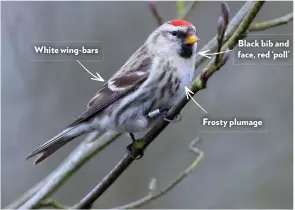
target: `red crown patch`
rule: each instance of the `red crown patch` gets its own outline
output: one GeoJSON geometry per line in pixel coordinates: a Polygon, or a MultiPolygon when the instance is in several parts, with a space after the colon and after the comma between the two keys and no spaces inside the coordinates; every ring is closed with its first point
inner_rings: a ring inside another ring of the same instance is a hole
{"type": "Polygon", "coordinates": [[[174,20],[170,21],[170,24],[174,26],[192,26],[192,23],[189,22],[184,20],[174,20]]]}

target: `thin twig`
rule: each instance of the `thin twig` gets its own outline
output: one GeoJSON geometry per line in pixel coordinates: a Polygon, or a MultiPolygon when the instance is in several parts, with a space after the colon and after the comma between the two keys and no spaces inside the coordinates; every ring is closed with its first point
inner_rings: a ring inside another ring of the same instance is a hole
{"type": "Polygon", "coordinates": [[[182,19],[185,20],[189,18],[187,17],[189,17],[191,13],[194,9],[197,3],[197,1],[195,0],[191,2],[189,6],[188,6],[184,12],[178,15],[178,19],[182,19]]]}
{"type": "Polygon", "coordinates": [[[250,25],[249,31],[260,31],[271,28],[282,25],[286,24],[292,21],[293,19],[293,13],[290,13],[278,18],[277,18],[267,21],[258,23],[254,23],[250,25]]]}
{"type": "MultiPolygon", "coordinates": [[[[249,30],[250,25],[258,13],[265,2],[266,1],[256,1],[254,5],[250,12],[249,12],[245,18],[241,23],[230,39],[224,45],[221,50],[224,51],[228,49],[233,49],[236,45],[238,41],[241,37],[243,37],[247,36],[248,28],[249,30]]],[[[206,86],[207,81],[216,71],[220,69],[219,65],[215,65],[215,61],[211,60],[205,69],[201,73],[194,81],[191,90],[195,93],[205,88],[206,86]]],[[[219,64],[223,65],[224,61],[219,64]]],[[[225,58],[228,59],[228,57],[225,58]]]]}
{"type": "MultiPolygon", "coordinates": [[[[219,18],[218,22],[217,41],[217,53],[221,52],[221,49],[223,45],[225,32],[228,26],[229,22],[229,18],[230,14],[228,5],[224,2],[223,1],[221,5],[222,10],[222,14],[219,18]]],[[[219,61],[220,55],[221,54],[216,54],[215,60],[215,64],[217,65],[219,61]]]]}
{"type": "MultiPolygon", "coordinates": [[[[255,1],[247,1],[241,8],[238,12],[229,23],[228,28],[226,32],[224,37],[224,41],[227,41],[233,34],[236,28],[237,28],[244,18],[248,13],[248,11],[252,8],[255,3],[255,1]]],[[[217,48],[217,36],[215,36],[202,48],[198,51],[201,52],[207,50],[208,50],[211,52],[215,51],[217,48]]],[[[196,63],[195,68],[198,69],[204,62],[208,60],[207,58],[202,56],[198,56],[196,59],[196,63]]]]}
{"type": "Polygon", "coordinates": [[[34,186],[20,197],[20,198],[17,199],[12,203],[5,207],[5,209],[16,209],[20,207],[22,205],[34,195],[42,188],[47,181],[50,176],[51,175],[49,175],[37,184],[34,186]]]}
{"type": "MultiPolygon", "coordinates": [[[[117,179],[128,167],[134,160],[130,155],[126,154],[125,155],[108,174],[103,179],[103,180],[80,201],[73,207],[77,208],[89,208],[117,179]]],[[[231,49],[236,45],[241,34],[245,34],[249,27],[252,22],[260,10],[265,1],[257,1],[253,6],[244,19],[234,34],[227,42],[224,47],[231,49]]],[[[146,149],[151,142],[164,130],[169,123],[165,120],[159,119],[156,123],[154,127],[141,139],[144,144],[138,145],[133,147],[131,151],[133,157],[137,157],[142,149],[146,149]]],[[[205,88],[207,80],[213,75],[213,73],[220,69],[225,63],[221,61],[219,65],[215,65],[214,61],[211,61],[204,70],[197,78],[193,83],[192,91],[195,93],[205,88]]],[[[175,106],[168,111],[167,116],[170,119],[174,119],[185,105],[188,103],[188,99],[184,96],[180,102],[175,106]]]]}
{"type": "Polygon", "coordinates": [[[37,192],[18,208],[25,209],[30,209],[36,207],[40,202],[53,194],[66,180],[86,162],[96,154],[114,141],[119,134],[117,133],[110,132],[103,135],[97,140],[98,134],[99,133],[95,132],[90,134],[86,140],[78,146],[64,162],[46,179],[46,183],[42,186],[38,192],[37,192]]]}
{"type": "Polygon", "coordinates": [[[148,5],[151,12],[156,20],[156,21],[158,25],[162,25],[164,21],[164,20],[157,9],[156,4],[154,1],[150,1],[149,3],[148,1],[148,5]]]}
{"type": "Polygon", "coordinates": [[[48,207],[46,208],[50,207],[56,209],[69,209],[70,207],[64,205],[52,199],[47,199],[42,201],[35,207],[38,208],[43,208],[48,207]]]}
{"type": "MultiPolygon", "coordinates": [[[[196,147],[196,145],[200,139],[198,138],[190,142],[189,149],[197,155],[197,156],[194,162],[187,168],[171,183],[165,188],[159,192],[158,193],[154,193],[154,191],[156,191],[155,187],[150,190],[149,189],[148,195],[138,200],[128,204],[117,207],[115,208],[118,209],[122,209],[139,208],[148,203],[164,195],[173,189],[194,170],[195,170],[198,165],[203,158],[205,153],[196,147]]],[[[155,180],[151,180],[154,181],[155,183],[155,180]]]]}
{"type": "Polygon", "coordinates": [[[186,2],[181,0],[177,0],[176,2],[177,16],[179,16],[184,13],[184,12],[186,9],[186,2]]]}

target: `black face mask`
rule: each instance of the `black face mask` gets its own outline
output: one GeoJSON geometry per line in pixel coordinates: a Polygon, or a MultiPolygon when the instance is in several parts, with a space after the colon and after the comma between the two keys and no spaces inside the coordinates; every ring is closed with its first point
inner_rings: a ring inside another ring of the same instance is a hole
{"type": "Polygon", "coordinates": [[[192,56],[193,52],[193,44],[188,44],[182,43],[181,46],[181,48],[179,52],[179,55],[184,58],[190,58],[192,56]]]}

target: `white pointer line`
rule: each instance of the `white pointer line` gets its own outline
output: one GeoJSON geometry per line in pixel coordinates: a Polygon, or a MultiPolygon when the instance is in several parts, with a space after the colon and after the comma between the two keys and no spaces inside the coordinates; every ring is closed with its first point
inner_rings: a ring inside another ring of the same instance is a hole
{"type": "Polygon", "coordinates": [[[195,102],[193,103],[197,104],[206,114],[207,112],[201,105],[197,103],[193,97],[191,95],[191,99],[195,102]]]}
{"type": "Polygon", "coordinates": [[[104,80],[96,71],[97,76],[92,73],[78,60],[77,61],[85,71],[86,71],[92,76],[94,77],[90,79],[93,80],[104,82],[104,80]]]}
{"type": "Polygon", "coordinates": [[[185,86],[185,91],[187,98],[187,99],[191,98],[195,104],[199,106],[206,114],[208,112],[199,104],[195,101],[195,99],[189,94],[193,94],[193,93],[190,89],[185,86]]]}
{"type": "Polygon", "coordinates": [[[211,58],[211,54],[212,55],[220,54],[232,51],[233,50],[227,50],[223,52],[210,53],[206,53],[210,50],[207,50],[197,53],[205,57],[210,58],[211,58]]]}

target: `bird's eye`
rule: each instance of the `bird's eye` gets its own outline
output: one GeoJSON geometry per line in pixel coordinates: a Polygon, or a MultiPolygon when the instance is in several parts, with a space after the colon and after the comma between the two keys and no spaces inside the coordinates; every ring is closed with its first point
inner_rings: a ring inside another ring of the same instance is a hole
{"type": "Polygon", "coordinates": [[[176,36],[177,38],[182,39],[186,37],[187,36],[186,32],[181,31],[177,30],[179,31],[172,31],[171,34],[172,36],[176,36]]]}
{"type": "Polygon", "coordinates": [[[174,36],[177,36],[178,32],[177,31],[173,31],[170,33],[174,36]]]}

